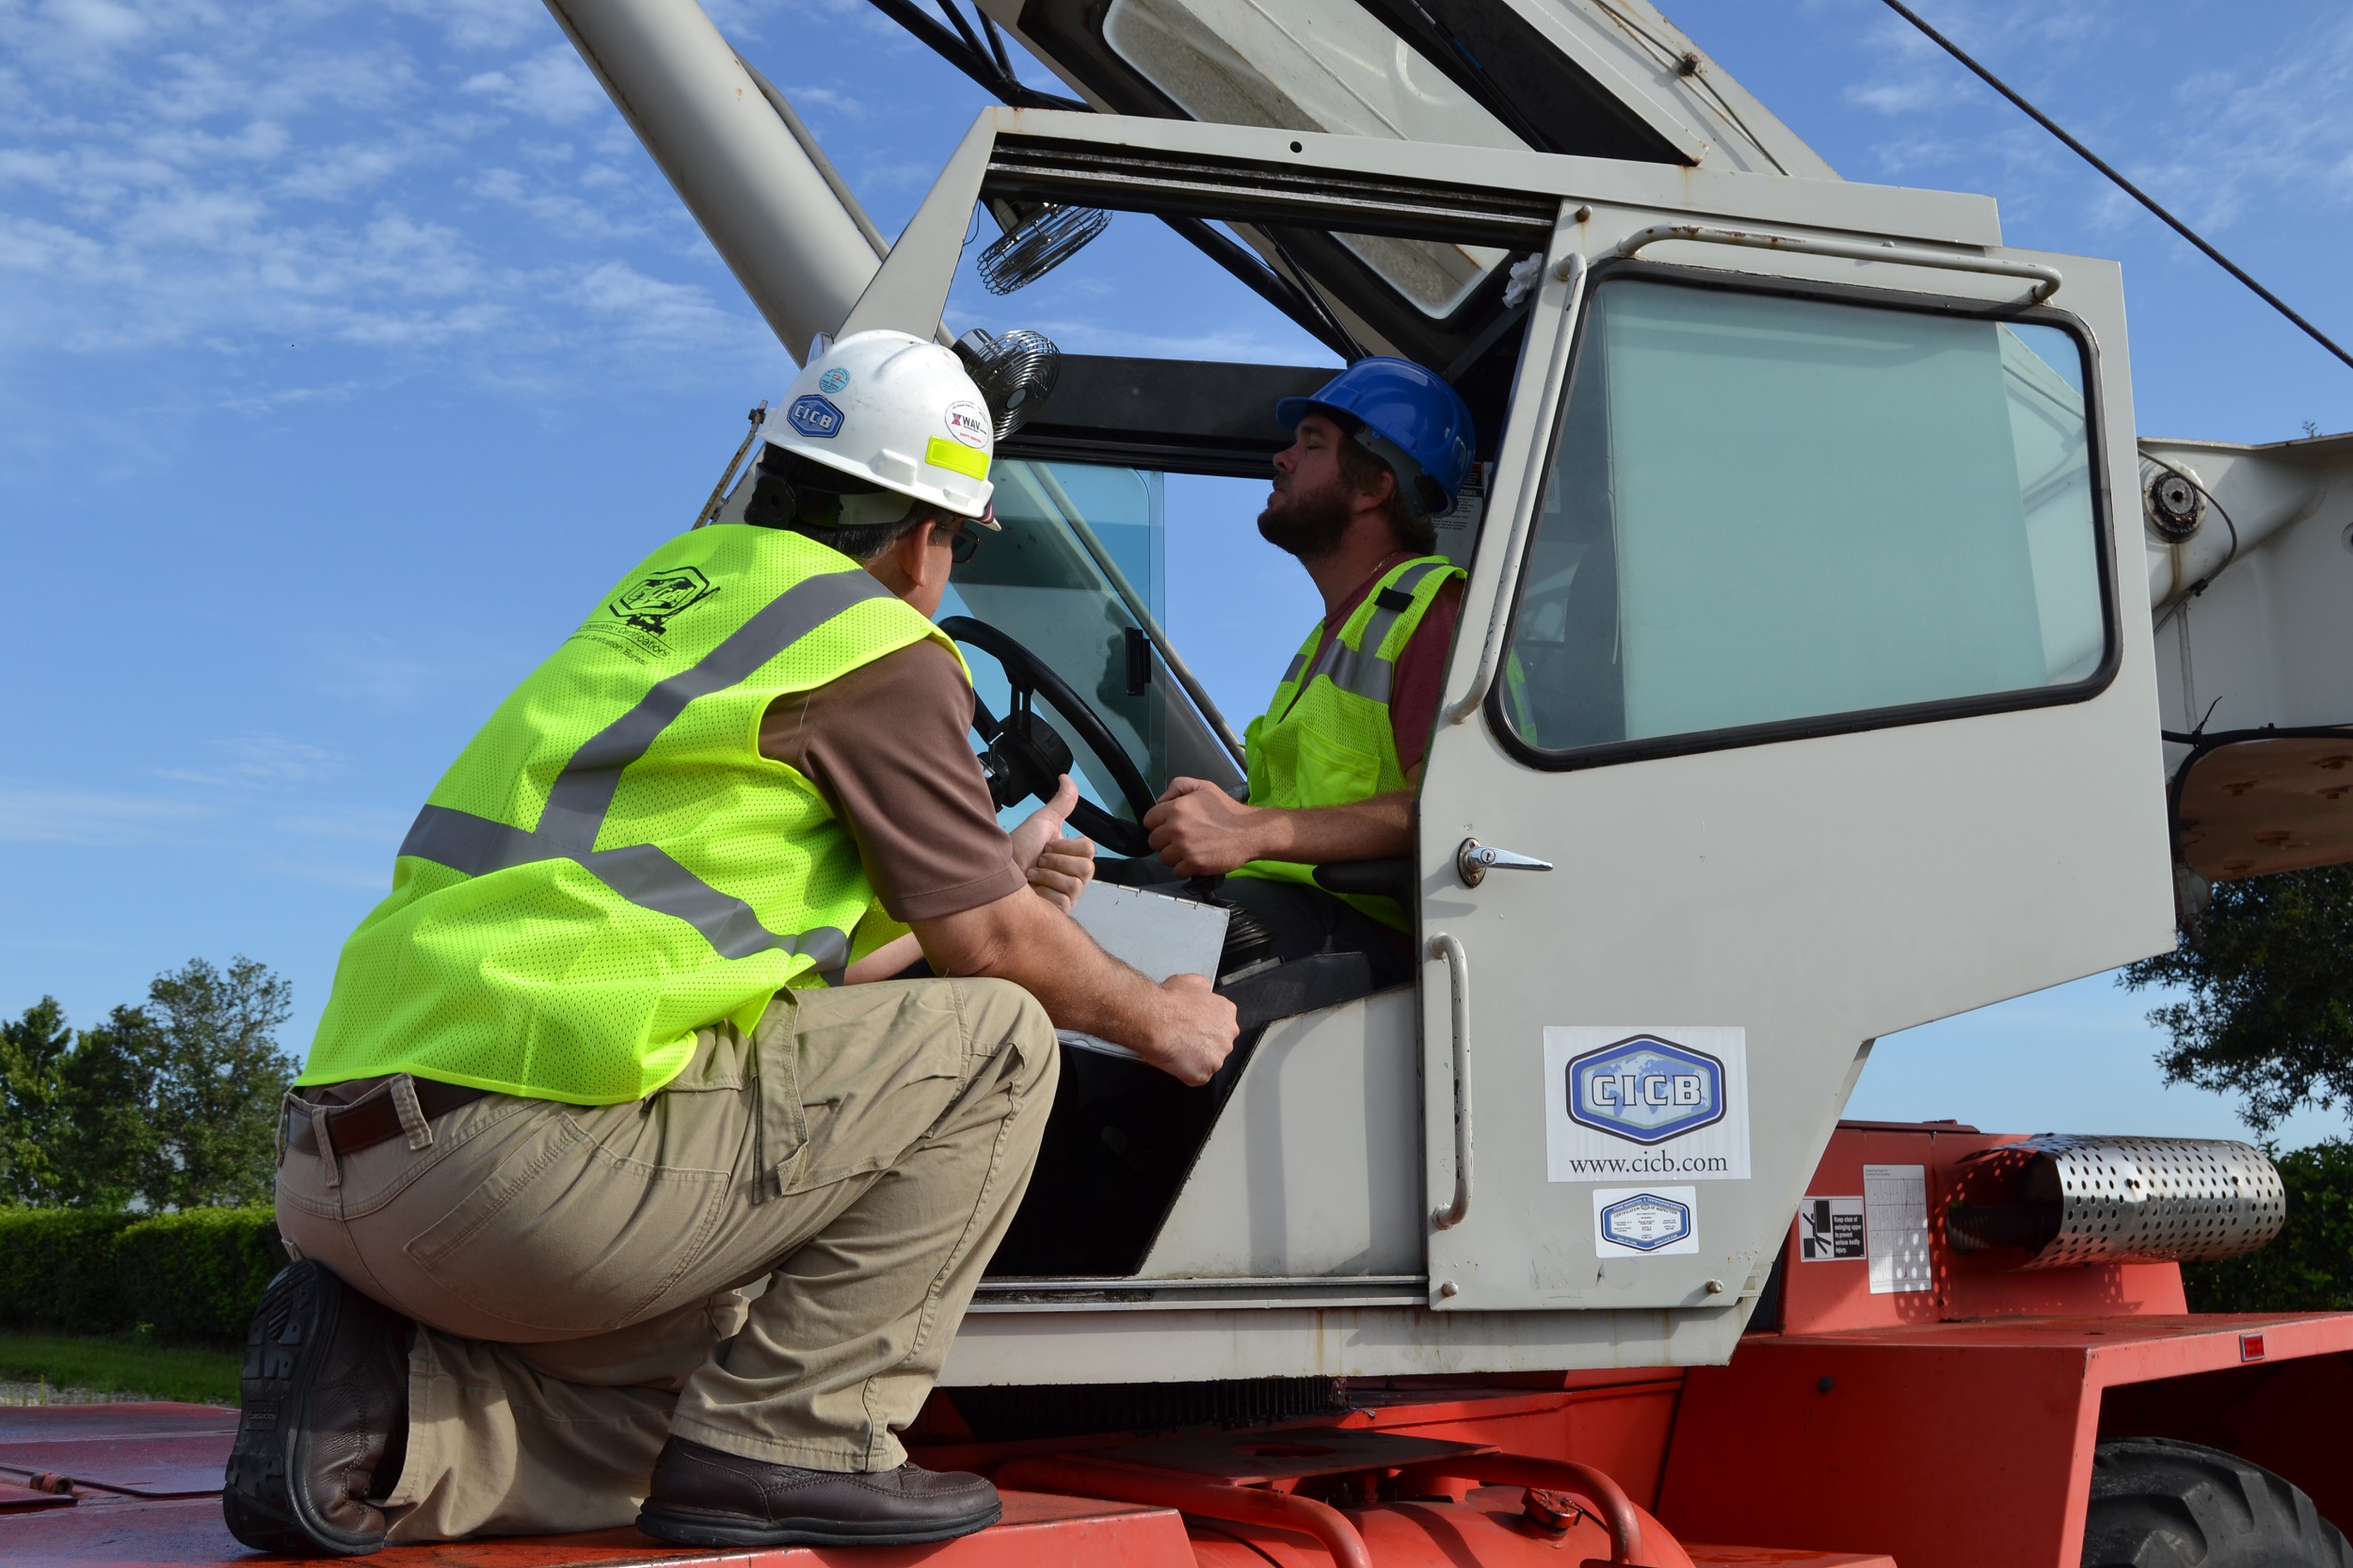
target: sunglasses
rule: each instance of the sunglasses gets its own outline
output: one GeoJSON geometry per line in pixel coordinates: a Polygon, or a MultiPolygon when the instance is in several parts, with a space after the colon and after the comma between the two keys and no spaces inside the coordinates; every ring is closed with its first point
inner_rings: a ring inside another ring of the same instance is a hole
{"type": "MultiPolygon", "coordinates": [[[[982,531],[976,523],[960,519],[956,520],[956,531],[947,536],[952,565],[962,565],[970,561],[977,552],[982,541],[982,531]]],[[[983,520],[994,519],[993,507],[984,513],[983,520]]]]}

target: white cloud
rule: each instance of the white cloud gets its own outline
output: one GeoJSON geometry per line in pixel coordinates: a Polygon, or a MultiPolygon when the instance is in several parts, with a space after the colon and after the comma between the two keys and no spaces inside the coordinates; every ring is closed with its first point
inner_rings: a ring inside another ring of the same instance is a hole
{"type": "MultiPolygon", "coordinates": [[[[532,0],[0,0],[0,385],[40,386],[46,357],[115,356],[155,389],[146,410],[223,408],[249,415],[424,373],[568,402],[621,372],[638,386],[674,386],[770,365],[768,333],[569,45],[532,0]],[[272,358],[298,344],[305,352],[339,344],[363,359],[278,375],[272,358]]],[[[746,0],[716,17],[735,37],[790,30],[796,43],[865,36],[862,5],[746,0]]],[[[833,115],[857,113],[853,91],[829,81],[810,100],[833,115]]],[[[937,170],[901,153],[894,176],[920,190],[937,170]]],[[[0,440],[20,451],[38,439],[19,429],[0,440]]]]}
{"type": "Polygon", "coordinates": [[[717,308],[701,287],[671,283],[647,276],[623,262],[607,262],[588,271],[569,292],[569,296],[595,314],[616,324],[629,336],[661,342],[677,349],[719,343],[740,336],[744,323],[717,308]]]}
{"type": "Polygon", "coordinates": [[[349,760],[337,752],[291,737],[265,732],[214,741],[210,747],[217,760],[209,764],[153,769],[154,776],[178,781],[224,788],[280,790],[321,781],[345,772],[349,760]]]}
{"type": "Polygon", "coordinates": [[[148,842],[183,830],[193,822],[211,814],[206,807],[182,798],[73,790],[40,790],[0,788],[0,841],[113,846],[148,842]]]}
{"type": "Polygon", "coordinates": [[[392,9],[440,23],[451,42],[464,49],[490,49],[509,47],[544,36],[555,26],[543,7],[529,0],[393,0],[392,9]]]}
{"type": "Polygon", "coordinates": [[[554,44],[510,67],[477,74],[464,82],[462,91],[485,96],[503,106],[555,123],[571,124],[612,110],[609,100],[568,42],[554,44]]]}

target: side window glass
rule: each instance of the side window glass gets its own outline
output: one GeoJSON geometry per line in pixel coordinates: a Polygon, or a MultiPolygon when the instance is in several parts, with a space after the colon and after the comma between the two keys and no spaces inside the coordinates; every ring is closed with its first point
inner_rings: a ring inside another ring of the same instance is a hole
{"type": "Polygon", "coordinates": [[[1961,698],[1982,706],[2057,699],[2103,671],[2109,638],[2100,580],[2082,349],[2059,328],[1920,313],[1827,300],[1621,278],[1593,292],[1527,559],[1497,703],[1507,729],[1527,747],[1542,753],[1721,733],[1728,745],[1754,728],[1868,713],[1899,723],[1961,698]]]}
{"type": "MultiPolygon", "coordinates": [[[[1158,783],[1170,776],[1165,714],[1172,688],[1160,681],[1130,684],[1129,639],[1136,623],[1076,535],[1089,529],[1157,621],[1164,618],[1164,475],[1146,470],[1007,458],[995,465],[995,507],[1002,532],[986,539],[970,562],[956,568],[939,616],[968,615],[1000,628],[1036,654],[1096,710],[1145,777],[1158,783]]],[[[1085,746],[1073,747],[1084,795],[1123,816],[1128,813],[1114,782],[1085,746]]],[[[970,661],[978,693],[993,713],[1003,715],[1011,698],[996,661],[976,653],[970,661]]],[[[1006,808],[1009,822],[1027,816],[1034,801],[1006,808]]]]}

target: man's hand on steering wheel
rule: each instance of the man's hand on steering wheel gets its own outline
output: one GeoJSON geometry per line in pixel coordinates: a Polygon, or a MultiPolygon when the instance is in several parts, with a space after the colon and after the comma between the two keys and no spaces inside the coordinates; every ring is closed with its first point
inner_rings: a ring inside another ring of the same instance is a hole
{"type": "Polygon", "coordinates": [[[1065,913],[1071,909],[1094,876],[1096,845],[1084,835],[1062,836],[1064,824],[1079,796],[1076,782],[1065,773],[1053,798],[1013,830],[1010,837],[1015,861],[1024,870],[1032,890],[1065,913]]]}

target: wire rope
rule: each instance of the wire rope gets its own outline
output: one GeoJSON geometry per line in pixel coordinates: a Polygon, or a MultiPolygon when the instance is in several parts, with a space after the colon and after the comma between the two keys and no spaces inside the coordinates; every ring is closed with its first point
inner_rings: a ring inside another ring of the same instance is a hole
{"type": "Polygon", "coordinates": [[[1885,4],[2176,232],[2211,259],[2349,368],[2353,368],[2353,356],[2184,222],[1929,24],[1900,0],[1884,0],[1885,4]]]}

